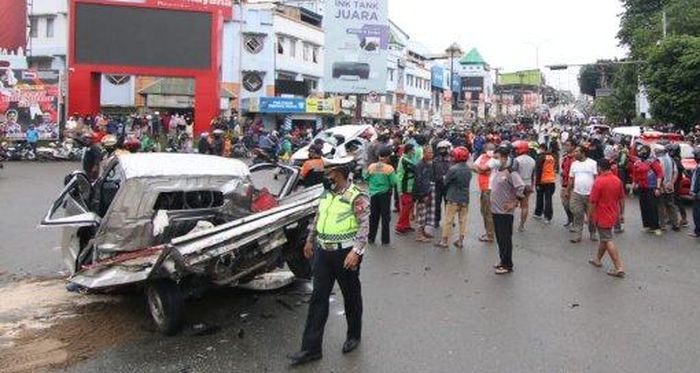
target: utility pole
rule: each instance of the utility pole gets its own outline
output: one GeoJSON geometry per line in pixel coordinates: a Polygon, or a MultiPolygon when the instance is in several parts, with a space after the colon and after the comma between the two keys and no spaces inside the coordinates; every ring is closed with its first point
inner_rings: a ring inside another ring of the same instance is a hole
{"type": "MultiPolygon", "coordinates": [[[[446,53],[448,53],[450,57],[450,74],[449,85],[449,89],[451,92],[453,88],[454,70],[454,58],[456,54],[461,54],[462,52],[461,48],[455,41],[446,49],[446,53]]],[[[456,102],[454,99],[454,92],[452,92],[452,105],[454,109],[456,102]]]]}
{"type": "Polygon", "coordinates": [[[667,36],[667,14],[665,10],[663,10],[662,13],[662,20],[663,38],[665,39],[667,36]]]}

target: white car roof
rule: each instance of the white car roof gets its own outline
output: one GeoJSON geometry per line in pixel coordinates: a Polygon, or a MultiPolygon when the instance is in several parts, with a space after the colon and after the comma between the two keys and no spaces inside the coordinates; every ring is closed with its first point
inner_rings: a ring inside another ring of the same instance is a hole
{"type": "Polygon", "coordinates": [[[126,179],[149,177],[176,176],[226,176],[244,178],[251,174],[248,168],[242,161],[217,156],[196,154],[168,153],[138,153],[134,154],[127,154],[118,156],[119,163],[125,174],[126,179]]]}
{"type": "Polygon", "coordinates": [[[619,127],[612,129],[612,133],[614,134],[618,134],[626,136],[639,137],[641,134],[641,130],[639,126],[627,126],[625,127],[619,127]]]}
{"type": "Polygon", "coordinates": [[[341,126],[333,127],[321,132],[330,132],[336,135],[341,135],[345,137],[346,141],[350,141],[351,139],[360,135],[366,130],[373,127],[369,125],[345,125],[341,126]]]}

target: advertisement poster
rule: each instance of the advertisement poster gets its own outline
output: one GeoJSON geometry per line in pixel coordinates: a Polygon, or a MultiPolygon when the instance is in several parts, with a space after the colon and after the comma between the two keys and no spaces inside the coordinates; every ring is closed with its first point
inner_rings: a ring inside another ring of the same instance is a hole
{"type": "Polygon", "coordinates": [[[386,90],[388,49],[390,35],[387,0],[333,0],[325,3],[324,29],[325,33],[325,60],[324,83],[326,91],[341,94],[367,94],[373,91],[383,92],[386,90]]]}
{"type": "Polygon", "coordinates": [[[265,97],[261,97],[259,100],[259,112],[264,113],[306,113],[306,100],[301,98],[265,97]]]}
{"type": "Polygon", "coordinates": [[[58,114],[60,92],[59,83],[59,72],[55,70],[22,70],[0,69],[0,136],[12,140],[22,140],[26,138],[26,132],[32,124],[39,133],[41,139],[58,139],[59,135],[58,114]]]}
{"type": "Polygon", "coordinates": [[[325,99],[310,98],[306,100],[306,112],[316,114],[335,114],[336,110],[336,102],[335,98],[325,99]]]}

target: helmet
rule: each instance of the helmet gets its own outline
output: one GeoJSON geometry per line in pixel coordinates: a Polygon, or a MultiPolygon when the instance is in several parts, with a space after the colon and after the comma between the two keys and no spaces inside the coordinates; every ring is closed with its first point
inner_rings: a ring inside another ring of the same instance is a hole
{"type": "Polygon", "coordinates": [[[666,149],[670,156],[674,158],[676,158],[680,157],[681,153],[681,149],[679,144],[670,144],[666,146],[666,149]]]}
{"type": "Polygon", "coordinates": [[[528,142],[521,140],[520,140],[513,143],[513,148],[514,146],[517,155],[521,155],[529,153],[530,148],[530,144],[528,142]]]}
{"type": "Polygon", "coordinates": [[[506,156],[510,156],[513,150],[513,146],[510,142],[506,141],[504,141],[496,148],[495,152],[502,155],[506,156]]]}
{"type": "Polygon", "coordinates": [[[459,163],[468,161],[469,156],[469,152],[467,148],[463,147],[456,147],[452,152],[452,156],[454,161],[459,163]]]}
{"type": "Polygon", "coordinates": [[[213,131],[213,135],[215,136],[219,136],[223,135],[224,131],[220,129],[217,129],[213,131]]]}
{"type": "Polygon", "coordinates": [[[437,145],[438,150],[439,149],[444,148],[449,149],[453,146],[452,145],[449,141],[443,140],[444,141],[440,141],[437,145]]]}
{"type": "Polygon", "coordinates": [[[117,138],[113,135],[107,135],[102,138],[101,143],[104,147],[112,147],[116,146],[117,142],[117,138]]]}

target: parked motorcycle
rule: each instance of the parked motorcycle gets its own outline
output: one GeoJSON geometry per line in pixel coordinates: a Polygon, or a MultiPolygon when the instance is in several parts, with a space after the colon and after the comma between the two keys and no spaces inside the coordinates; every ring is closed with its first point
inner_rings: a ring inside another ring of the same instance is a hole
{"type": "Polygon", "coordinates": [[[36,159],[36,155],[33,149],[28,143],[24,142],[19,142],[8,147],[9,160],[16,161],[27,160],[32,161],[36,159]]]}

